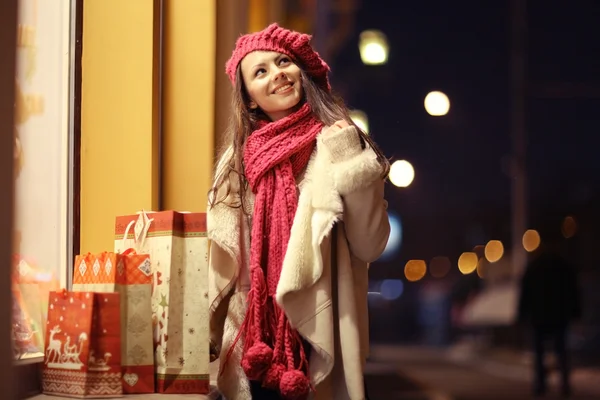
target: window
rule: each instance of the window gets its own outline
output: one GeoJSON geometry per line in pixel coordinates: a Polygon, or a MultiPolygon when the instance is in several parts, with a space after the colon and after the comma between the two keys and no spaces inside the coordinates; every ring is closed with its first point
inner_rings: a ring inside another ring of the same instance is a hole
{"type": "Polygon", "coordinates": [[[43,356],[46,322],[48,291],[67,286],[67,266],[71,265],[72,249],[71,235],[72,191],[68,189],[71,175],[73,141],[70,106],[72,98],[71,67],[73,56],[71,50],[71,2],[67,0],[44,1],[34,0],[19,0],[19,7],[16,58],[17,62],[15,81],[15,125],[14,132],[15,200],[12,285],[13,303],[13,352],[16,360],[37,359],[43,356]]]}

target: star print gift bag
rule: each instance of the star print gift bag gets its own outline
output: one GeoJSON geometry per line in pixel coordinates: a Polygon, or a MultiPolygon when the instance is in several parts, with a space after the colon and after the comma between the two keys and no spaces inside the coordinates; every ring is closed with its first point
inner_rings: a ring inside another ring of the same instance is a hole
{"type": "Polygon", "coordinates": [[[82,291],[99,292],[115,292],[120,294],[121,304],[121,356],[123,392],[127,394],[153,393],[155,388],[152,321],[151,301],[152,279],[150,256],[146,254],[137,254],[132,249],[121,254],[105,252],[96,255],[92,254],[78,255],[75,260],[73,275],[73,290],[78,292],[82,291]]]}
{"type": "Polygon", "coordinates": [[[47,331],[45,342],[45,356],[42,373],[42,391],[47,394],[79,398],[113,398],[122,396],[121,371],[120,314],[120,301],[118,293],[68,292],[64,290],[60,292],[52,291],[49,296],[47,331]]]}
{"type": "Polygon", "coordinates": [[[208,241],[206,235],[206,213],[183,213],[172,211],[149,213],[141,212],[136,215],[117,217],[116,224],[115,251],[121,252],[133,247],[139,254],[150,254],[153,276],[152,306],[154,329],[154,346],[156,374],[156,391],[160,393],[188,393],[205,394],[209,392],[208,290],[208,241]]]}

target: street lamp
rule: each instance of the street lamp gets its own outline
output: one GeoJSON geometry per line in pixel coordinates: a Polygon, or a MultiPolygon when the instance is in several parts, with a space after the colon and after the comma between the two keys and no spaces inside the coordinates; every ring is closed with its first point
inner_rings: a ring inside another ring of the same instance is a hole
{"type": "Polygon", "coordinates": [[[350,116],[350,117],[355,124],[365,133],[369,134],[369,128],[367,114],[360,110],[353,110],[349,112],[350,116]]]}
{"type": "Polygon", "coordinates": [[[432,116],[443,116],[447,114],[450,108],[450,102],[447,95],[440,91],[432,91],[425,96],[424,104],[426,111],[432,116]]]}
{"type": "Polygon", "coordinates": [[[389,50],[387,39],[384,33],[378,30],[369,30],[361,32],[359,39],[359,45],[360,55],[363,63],[367,65],[381,65],[387,62],[389,50]]]}
{"type": "Polygon", "coordinates": [[[403,188],[408,187],[413,181],[415,176],[415,172],[413,166],[408,161],[404,160],[396,160],[391,166],[389,174],[389,179],[395,186],[403,188]]]}

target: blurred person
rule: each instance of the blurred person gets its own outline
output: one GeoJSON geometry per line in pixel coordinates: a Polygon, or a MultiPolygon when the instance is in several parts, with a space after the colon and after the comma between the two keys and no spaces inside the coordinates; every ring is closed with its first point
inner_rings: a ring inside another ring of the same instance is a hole
{"type": "Polygon", "coordinates": [[[310,45],[310,36],[287,30],[273,23],[263,31],[239,37],[225,69],[234,87],[230,125],[226,133],[225,147],[217,162],[213,185],[209,196],[208,233],[211,244],[209,264],[211,360],[219,359],[218,390],[229,400],[264,399],[304,399],[311,395],[316,399],[366,399],[363,371],[368,353],[368,326],[367,311],[368,263],[378,258],[385,248],[390,230],[384,197],[384,179],[389,171],[389,162],[373,142],[350,119],[347,108],[332,96],[328,78],[329,68],[310,45]]]}
{"type": "Polygon", "coordinates": [[[567,397],[571,396],[570,370],[567,341],[570,324],[581,316],[581,304],[576,271],[559,253],[557,241],[550,238],[550,242],[544,240],[528,265],[522,279],[518,313],[520,321],[531,326],[533,335],[534,365],[535,376],[533,389],[536,396],[544,396],[547,390],[547,369],[544,362],[545,354],[545,344],[552,340],[561,378],[563,396],[567,397]]]}

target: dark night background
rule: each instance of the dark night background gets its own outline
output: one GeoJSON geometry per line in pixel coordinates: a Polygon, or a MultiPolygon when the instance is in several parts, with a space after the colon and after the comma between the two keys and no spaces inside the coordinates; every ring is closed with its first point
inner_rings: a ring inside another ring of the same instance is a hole
{"type": "MultiPolygon", "coordinates": [[[[371,0],[363,2],[357,14],[354,32],[332,64],[333,82],[350,106],[366,111],[373,136],[390,159],[408,159],[417,172],[413,184],[404,190],[388,185],[387,195],[391,208],[403,217],[405,240],[400,258],[429,258],[439,254],[458,255],[461,250],[448,242],[471,244],[467,237],[469,231],[480,232],[476,240],[485,241],[496,238],[510,244],[510,180],[508,174],[508,159],[511,151],[510,118],[511,97],[510,82],[511,11],[509,1],[442,1],[400,2],[371,0]],[[365,66],[361,62],[357,46],[359,32],[366,29],[379,29],[387,35],[390,46],[389,63],[383,66],[365,66]],[[441,90],[449,96],[452,108],[447,116],[434,118],[425,113],[422,100],[430,90],[441,90]]],[[[598,145],[600,90],[597,77],[600,65],[600,3],[592,1],[552,1],[528,1],[527,14],[527,95],[526,99],[529,226],[545,225],[544,217],[561,210],[573,214],[590,206],[598,196],[600,164],[595,157],[598,145]]]]}
{"type": "MultiPolygon", "coordinates": [[[[401,249],[393,256],[376,262],[369,271],[371,289],[376,295],[383,280],[395,279],[403,281],[403,294],[395,301],[371,301],[371,341],[425,342],[446,329],[447,333],[431,340],[452,341],[458,339],[450,321],[453,307],[466,302],[485,289],[487,283],[475,274],[462,275],[456,266],[460,254],[495,239],[503,242],[506,256],[511,250],[511,173],[513,104],[515,99],[511,69],[513,1],[420,1],[362,0],[348,20],[331,10],[324,26],[334,37],[343,27],[349,30],[327,60],[332,70],[332,85],[350,108],[362,110],[368,115],[370,133],[390,160],[407,159],[415,168],[415,179],[408,188],[398,188],[388,183],[385,189],[390,211],[400,217],[402,226],[401,249]],[[387,65],[364,66],[358,48],[360,32],[371,29],[381,30],[387,37],[390,52],[387,65]],[[429,272],[419,282],[406,282],[404,266],[411,259],[430,261],[439,255],[451,261],[451,272],[443,278],[433,278],[429,272]],[[434,89],[447,93],[451,104],[448,115],[434,118],[425,112],[423,100],[434,89]],[[436,305],[427,306],[423,298],[434,292],[446,297],[436,305]]],[[[600,355],[600,313],[593,311],[600,307],[600,253],[596,250],[600,242],[600,212],[596,205],[600,200],[600,164],[596,155],[600,128],[600,1],[526,1],[526,27],[522,40],[526,54],[524,99],[526,152],[526,229],[537,229],[544,238],[562,239],[568,259],[579,270],[584,302],[585,351],[600,355]],[[577,222],[577,234],[569,239],[562,238],[561,223],[569,215],[577,222]]],[[[513,347],[526,345],[520,340],[508,340],[513,347]]],[[[290,1],[294,8],[311,1],[290,1]]],[[[323,1],[329,7],[348,2],[323,1]]],[[[317,36],[316,43],[327,42],[317,36]]]]}

